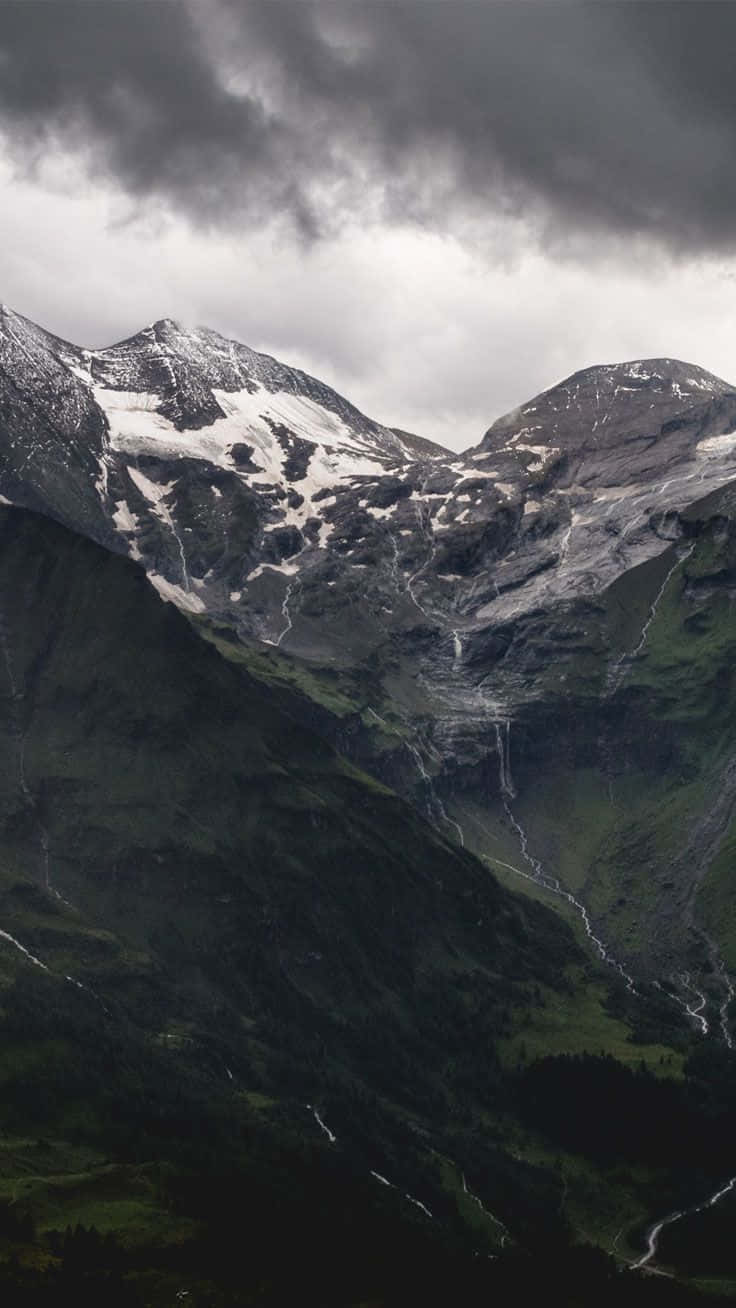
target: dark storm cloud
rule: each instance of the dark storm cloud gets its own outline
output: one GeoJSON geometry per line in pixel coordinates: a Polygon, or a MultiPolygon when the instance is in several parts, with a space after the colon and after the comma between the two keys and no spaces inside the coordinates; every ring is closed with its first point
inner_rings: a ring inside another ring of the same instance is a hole
{"type": "Polygon", "coordinates": [[[296,140],[289,127],[266,118],[262,105],[254,98],[234,96],[225,90],[184,0],[122,0],[110,3],[24,0],[20,3],[0,3],[0,122],[16,159],[32,169],[49,149],[70,147],[87,155],[93,179],[107,172],[135,195],[161,197],[192,216],[221,217],[224,203],[243,204],[260,216],[280,204],[304,222],[297,165],[290,153],[296,140]]]}
{"type": "Polygon", "coordinates": [[[732,71],[736,41],[736,6],[727,3],[485,4],[433,0],[325,3],[308,0],[140,0],[95,4],[26,0],[0,6],[0,122],[19,160],[33,161],[54,144],[85,151],[91,172],[105,170],[135,197],[152,198],[195,220],[236,224],[286,212],[302,230],[313,234],[360,214],[439,225],[506,212],[521,214],[550,242],[581,231],[649,236],[690,252],[736,246],[736,82],[732,71]]]}

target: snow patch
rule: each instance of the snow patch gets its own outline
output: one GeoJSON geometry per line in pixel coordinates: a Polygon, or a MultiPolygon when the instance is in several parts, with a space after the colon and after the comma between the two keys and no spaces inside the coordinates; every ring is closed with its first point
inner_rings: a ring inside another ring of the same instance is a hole
{"type": "Polygon", "coordinates": [[[704,439],[696,445],[696,453],[708,455],[711,454],[724,454],[729,453],[736,448],[736,431],[704,439]]]}
{"type": "Polygon", "coordinates": [[[256,579],[268,571],[288,576],[296,574],[299,570],[298,565],[289,561],[285,561],[280,564],[270,563],[260,564],[248,574],[246,580],[249,582],[256,579]]]}
{"type": "Polygon", "coordinates": [[[137,530],[138,522],[137,516],[131,512],[125,500],[115,501],[115,511],[113,514],[113,521],[117,529],[122,532],[132,532],[137,530]]]}
{"type": "MultiPolygon", "coordinates": [[[[134,534],[138,528],[138,517],[131,512],[125,499],[115,502],[115,510],[113,514],[113,522],[117,530],[124,535],[134,534]]],[[[129,549],[129,556],[138,562],[143,557],[135,539],[128,541],[129,549]]]]}
{"type": "Polygon", "coordinates": [[[173,583],[153,571],[147,573],[149,579],[164,601],[174,603],[178,608],[195,613],[205,612],[205,605],[199,597],[173,583]]]}
{"type": "Polygon", "coordinates": [[[394,514],[395,508],[395,504],[386,508],[382,508],[375,506],[365,506],[365,511],[376,520],[386,519],[394,514]]]}

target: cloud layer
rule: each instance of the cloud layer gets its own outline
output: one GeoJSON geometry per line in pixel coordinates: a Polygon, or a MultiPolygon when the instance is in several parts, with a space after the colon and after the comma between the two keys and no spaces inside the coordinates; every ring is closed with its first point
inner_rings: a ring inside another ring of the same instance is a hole
{"type": "Polygon", "coordinates": [[[78,0],[25,0],[0,10],[0,125],[26,166],[53,146],[72,149],[86,159],[91,174],[115,179],[130,195],[169,207],[199,223],[231,226],[285,213],[303,234],[321,235],[360,215],[426,225],[480,223],[487,214],[521,214],[542,240],[559,245],[578,232],[648,237],[681,251],[731,249],[736,239],[736,82],[732,75],[736,6],[715,2],[484,4],[438,0],[357,0],[339,5],[321,0],[145,0],[92,4],[78,0]]]}
{"type": "Polygon", "coordinates": [[[462,448],[476,442],[494,417],[581,366],[643,356],[676,355],[736,380],[733,250],[736,236],[736,85],[729,66],[736,37],[736,5],[699,0],[605,3],[432,0],[0,0],[0,299],[80,344],[107,344],[164,315],[206,324],[315,372],[377,418],[462,448]]]}

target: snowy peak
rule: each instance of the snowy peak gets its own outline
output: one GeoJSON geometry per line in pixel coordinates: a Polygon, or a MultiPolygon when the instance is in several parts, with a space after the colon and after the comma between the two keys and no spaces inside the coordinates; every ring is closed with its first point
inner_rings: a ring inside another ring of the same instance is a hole
{"type": "Polygon", "coordinates": [[[452,679],[458,649],[482,631],[516,625],[523,614],[600,591],[621,572],[661,552],[682,508],[736,477],[736,391],[719,378],[679,361],[655,359],[582,370],[496,422],[476,451],[451,456],[417,437],[376,424],[321,381],[207,328],[189,329],[166,317],[106,349],[84,350],[64,342],[7,310],[0,314],[0,495],[53,517],[142,563],[158,591],[186,610],[224,618],[243,633],[321,658],[362,658],[367,649],[386,640],[437,642],[439,664],[452,679]]]}
{"type": "Polygon", "coordinates": [[[486,434],[480,448],[496,449],[537,433],[540,441],[560,439],[568,449],[584,443],[595,436],[615,435],[628,425],[660,426],[675,414],[735,391],[733,386],[712,374],[693,365],[670,359],[651,359],[588,368],[577,372],[496,421],[486,434]]]}
{"type": "Polygon", "coordinates": [[[670,392],[678,398],[684,398],[701,393],[721,394],[734,389],[731,384],[708,371],[686,362],[667,358],[653,358],[583,370],[575,376],[599,373],[610,375],[616,383],[633,382],[648,386],[664,394],[670,392]]]}
{"type": "MultiPolygon", "coordinates": [[[[16,412],[27,406],[35,416],[35,426],[46,422],[51,430],[81,429],[93,405],[88,389],[80,383],[80,367],[82,352],[3,305],[0,311],[0,378],[5,382],[5,393],[0,399],[9,405],[11,393],[16,412]]],[[[98,419],[98,428],[104,424],[98,419]]]]}
{"type": "Polygon", "coordinates": [[[677,360],[653,359],[593,367],[577,372],[492,424],[478,449],[490,456],[528,449],[545,449],[563,462],[568,476],[586,482],[608,478],[623,485],[646,472],[656,461],[665,462],[674,454],[680,454],[681,440],[674,434],[687,428],[693,444],[699,439],[715,409],[730,396],[736,400],[736,388],[705,370],[677,360]],[[656,444],[656,457],[650,453],[656,444]]]}
{"type": "Polygon", "coordinates": [[[356,443],[392,459],[409,456],[396,434],[365,416],[338,393],[316,379],[207,328],[186,329],[172,319],[161,319],[125,341],[92,353],[92,378],[103,391],[122,391],[147,397],[143,407],[155,410],[180,431],[203,429],[228,416],[234,408],[254,410],[257,418],[283,425],[296,437],[317,443],[356,443]],[[308,407],[292,412],[294,405],[284,404],[285,397],[306,402],[308,407]],[[241,403],[237,397],[260,397],[251,404],[241,403]],[[223,404],[218,396],[221,391],[234,399],[223,404]],[[290,428],[288,418],[295,417],[296,426],[290,428]]]}
{"type": "Polygon", "coordinates": [[[62,363],[65,359],[74,360],[80,352],[13,310],[3,303],[0,307],[0,341],[2,348],[0,354],[0,366],[8,371],[12,365],[17,366],[21,358],[25,357],[27,365],[33,360],[42,361],[47,367],[54,358],[62,363]]]}
{"type": "Polygon", "coordinates": [[[172,319],[162,319],[106,349],[83,349],[61,340],[6,308],[0,318],[0,494],[10,502],[34,508],[144,562],[151,578],[171,599],[192,610],[229,603],[230,593],[239,595],[253,571],[289,574],[316,554],[321,559],[338,515],[350,531],[351,506],[388,476],[393,497],[405,493],[396,476],[420,457],[396,433],[367,417],[336,392],[313,377],[206,328],[186,329],[172,319]]]}
{"type": "Polygon", "coordinates": [[[88,387],[104,412],[126,410],[158,415],[162,422],[180,433],[202,430],[232,415],[233,409],[253,411],[257,428],[265,423],[282,427],[295,439],[360,449],[393,464],[416,458],[410,442],[404,442],[399,434],[366,416],[340,394],[314,377],[207,328],[186,328],[172,318],[161,318],[139,332],[106,348],[84,349],[59,338],[3,305],[0,311],[0,367],[18,377],[32,380],[34,368],[61,381],[63,371],[88,387]],[[234,398],[223,403],[218,392],[234,398]]]}

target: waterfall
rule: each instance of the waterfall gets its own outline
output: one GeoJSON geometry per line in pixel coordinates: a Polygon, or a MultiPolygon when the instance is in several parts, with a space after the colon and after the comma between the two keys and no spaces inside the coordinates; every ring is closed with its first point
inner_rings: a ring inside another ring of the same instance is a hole
{"type": "Polygon", "coordinates": [[[646,619],[641,630],[638,642],[630,652],[621,654],[614,663],[608,675],[607,696],[613,695],[619,688],[622,682],[629,664],[640,654],[646,642],[648,633],[670,580],[679,566],[691,556],[695,548],[695,541],[689,547],[683,555],[678,555],[666,575],[651,605],[646,619]]]}
{"type": "Polygon", "coordinates": [[[647,1233],[647,1251],[632,1265],[634,1269],[639,1269],[645,1266],[655,1258],[657,1252],[659,1237],[664,1228],[685,1217],[693,1215],[717,1204],[725,1195],[733,1190],[736,1185],[736,1176],[733,1176],[717,1191],[706,1200],[689,1208],[674,1212],[652,1226],[647,1233]]]}
{"type": "Polygon", "coordinates": [[[516,792],[513,785],[510,764],[510,733],[511,725],[509,719],[501,721],[494,721],[496,740],[496,745],[499,764],[499,780],[501,792],[506,807],[506,800],[516,798],[516,792]]]}
{"type": "MultiPolygon", "coordinates": [[[[427,792],[426,807],[427,815],[432,825],[437,825],[437,819],[455,829],[461,848],[465,847],[464,829],[454,820],[447,813],[443,802],[436,792],[433,779],[427,770],[419,749],[409,741],[405,741],[405,746],[414,759],[427,792]]],[[[377,717],[374,711],[370,710],[377,717]]]]}
{"type": "Polygon", "coordinates": [[[689,973],[682,973],[681,981],[684,988],[697,998],[698,1002],[696,1006],[688,1005],[686,1001],[682,1001],[685,1012],[699,1024],[703,1035],[707,1035],[709,1031],[709,1023],[704,1014],[707,1003],[706,996],[692,984],[689,973]]]}
{"type": "MultiPolygon", "coordinates": [[[[497,752],[499,767],[499,779],[503,808],[518,837],[522,857],[531,869],[529,874],[521,873],[543,888],[566,900],[580,916],[587,936],[595,947],[602,961],[617,970],[624,980],[629,991],[636,995],[634,980],[619,961],[613,958],[600,938],[594,933],[587,909],[572,893],[565,889],[557,878],[546,873],[540,861],[530,853],[528,835],[511,810],[510,803],[516,796],[511,775],[510,754],[511,723],[508,719],[495,724],[497,752]]],[[[513,871],[520,871],[506,864],[513,871]]]]}
{"type": "Polygon", "coordinates": [[[287,583],[284,597],[281,607],[281,612],[286,624],[275,639],[271,639],[267,637],[263,637],[263,642],[277,648],[280,646],[284,638],[293,628],[293,624],[290,609],[290,603],[291,597],[294,591],[299,584],[298,578],[293,582],[287,583]]]}

